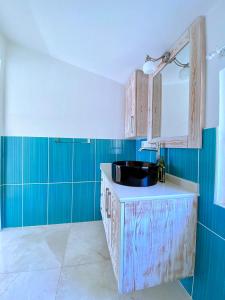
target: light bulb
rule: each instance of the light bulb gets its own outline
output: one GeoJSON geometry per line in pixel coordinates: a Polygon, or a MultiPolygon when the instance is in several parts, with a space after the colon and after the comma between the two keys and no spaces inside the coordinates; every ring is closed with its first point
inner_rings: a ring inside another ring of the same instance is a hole
{"type": "Polygon", "coordinates": [[[186,67],[182,68],[179,72],[179,77],[181,80],[185,80],[189,79],[190,71],[190,67],[186,67]]]}
{"type": "Polygon", "coordinates": [[[156,70],[156,64],[152,61],[146,61],[143,66],[143,71],[144,73],[149,75],[154,73],[156,70]]]}

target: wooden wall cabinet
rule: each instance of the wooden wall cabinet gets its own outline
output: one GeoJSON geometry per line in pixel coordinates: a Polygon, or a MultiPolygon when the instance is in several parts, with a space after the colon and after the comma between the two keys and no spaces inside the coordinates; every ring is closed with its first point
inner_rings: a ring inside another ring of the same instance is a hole
{"type": "Polygon", "coordinates": [[[102,171],[101,198],[101,212],[109,251],[115,276],[118,284],[118,289],[120,293],[126,293],[158,285],[162,283],[192,276],[194,272],[196,232],[197,214],[197,195],[185,193],[180,196],[161,196],[156,199],[134,200],[123,201],[114,191],[113,184],[102,171]]]}
{"type": "Polygon", "coordinates": [[[148,75],[146,75],[140,70],[136,70],[131,76],[128,81],[125,88],[125,138],[146,137],[147,135],[147,129],[148,107],[148,75]]]}

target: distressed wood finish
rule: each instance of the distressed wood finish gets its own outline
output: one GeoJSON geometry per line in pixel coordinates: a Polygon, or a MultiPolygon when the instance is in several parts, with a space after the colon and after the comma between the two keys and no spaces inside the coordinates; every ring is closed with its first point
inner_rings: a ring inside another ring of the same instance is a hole
{"type": "Polygon", "coordinates": [[[121,212],[119,200],[117,198],[114,194],[112,194],[111,211],[111,256],[113,268],[116,279],[119,280],[119,275],[120,255],[120,227],[121,229],[120,222],[120,218],[121,212]]]}
{"type": "Polygon", "coordinates": [[[120,221],[121,213],[121,206],[119,201],[113,192],[104,176],[102,176],[101,189],[101,210],[102,218],[106,236],[107,243],[112,262],[114,273],[116,278],[119,283],[120,280],[119,278],[120,274],[120,233],[121,225],[120,221]]]}
{"type": "Polygon", "coordinates": [[[142,70],[137,70],[137,83],[136,87],[137,91],[136,106],[136,127],[137,125],[136,132],[136,136],[140,137],[148,135],[147,134],[147,119],[148,113],[147,115],[148,105],[148,76],[144,74],[142,70]]]}
{"type": "Polygon", "coordinates": [[[127,84],[125,88],[125,137],[135,137],[136,127],[135,121],[136,117],[136,72],[134,72],[129,79],[127,84]]]}
{"type": "Polygon", "coordinates": [[[205,59],[206,55],[205,46],[205,19],[202,17],[195,21],[190,28],[190,42],[191,46],[190,65],[190,84],[189,93],[190,97],[189,110],[189,124],[188,147],[191,148],[202,148],[202,129],[204,125],[204,115],[205,93],[205,59]]]}
{"type": "Polygon", "coordinates": [[[160,143],[161,147],[166,148],[188,148],[188,137],[186,136],[178,136],[176,137],[167,137],[162,140],[161,137],[155,138],[154,139],[154,143],[160,143]]]}
{"type": "Polygon", "coordinates": [[[148,98],[148,76],[144,74],[141,70],[136,70],[129,79],[127,84],[125,88],[125,137],[130,138],[145,136],[147,135],[147,120],[148,98]]]}
{"type": "Polygon", "coordinates": [[[152,78],[153,83],[152,90],[152,94],[153,96],[151,97],[152,105],[152,136],[156,137],[160,137],[161,129],[161,113],[162,93],[162,76],[159,72],[155,77],[152,78]]]}
{"type": "Polygon", "coordinates": [[[197,199],[184,198],[180,199],[168,199],[134,202],[125,204],[124,250],[123,291],[125,293],[141,289],[158,285],[162,283],[171,281],[193,275],[194,271],[195,252],[197,209],[197,199]]]}
{"type": "MultiPolygon", "coordinates": [[[[152,78],[150,78],[149,99],[149,106],[148,110],[149,114],[148,131],[148,143],[154,143],[159,142],[167,148],[173,147],[174,148],[202,148],[202,130],[204,126],[205,102],[205,48],[205,17],[198,17],[195,21],[175,44],[170,50],[172,59],[189,43],[190,45],[190,74],[189,97],[189,103],[188,134],[187,136],[166,138],[162,137],[157,133],[160,129],[159,124],[161,124],[161,115],[159,115],[158,111],[153,108],[156,106],[161,106],[161,96],[158,92],[154,93],[154,80],[166,65],[165,63],[161,63],[158,67],[152,78]]],[[[159,88],[157,85],[157,91],[159,88]]]]}
{"type": "Polygon", "coordinates": [[[179,198],[168,198],[140,201],[121,202],[114,193],[106,177],[103,176],[102,182],[101,207],[102,217],[108,246],[114,272],[118,284],[118,288],[121,293],[126,293],[131,292],[189,276],[193,276],[194,266],[197,213],[197,196],[183,196],[179,198]]]}

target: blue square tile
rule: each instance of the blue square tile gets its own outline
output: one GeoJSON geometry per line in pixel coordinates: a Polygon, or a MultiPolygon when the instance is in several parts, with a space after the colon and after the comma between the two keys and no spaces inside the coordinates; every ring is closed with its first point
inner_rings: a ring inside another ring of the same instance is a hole
{"type": "Polygon", "coordinates": [[[97,140],[96,141],[96,181],[100,181],[100,163],[110,163],[117,160],[116,159],[117,155],[116,156],[117,150],[117,144],[116,140],[103,139],[99,139],[97,140]]]}
{"type": "Polygon", "coordinates": [[[21,184],[22,182],[22,138],[20,137],[4,137],[3,140],[3,183],[6,184],[21,184]]]}
{"type": "Polygon", "coordinates": [[[95,220],[101,220],[102,218],[100,208],[101,192],[101,182],[96,182],[95,185],[95,220]]]}
{"type": "Polygon", "coordinates": [[[73,205],[72,222],[94,221],[94,191],[95,183],[91,182],[87,183],[74,183],[73,186],[73,205]]]}
{"type": "Polygon", "coordinates": [[[192,289],[193,281],[193,277],[191,277],[183,279],[180,281],[183,286],[191,297],[192,293],[192,289]]]}
{"type": "Polygon", "coordinates": [[[195,275],[194,284],[193,299],[196,300],[221,300],[225,299],[225,241],[214,234],[199,224],[197,234],[197,249],[196,258],[195,275]]]}
{"type": "Polygon", "coordinates": [[[23,141],[23,155],[24,169],[23,167],[24,173],[24,183],[44,183],[48,182],[48,138],[41,138],[25,137],[23,141]]]}
{"type": "Polygon", "coordinates": [[[47,184],[34,184],[30,185],[24,185],[23,190],[23,226],[43,225],[47,224],[47,184]]]}
{"type": "Polygon", "coordinates": [[[51,183],[56,182],[72,182],[72,161],[73,143],[73,139],[62,139],[50,138],[49,143],[49,176],[49,180],[51,183]]]}
{"type": "Polygon", "coordinates": [[[91,139],[89,144],[88,142],[87,144],[87,139],[74,139],[74,148],[73,169],[73,180],[74,182],[85,181],[95,181],[95,140],[91,139]]]}
{"type": "Polygon", "coordinates": [[[172,148],[168,150],[169,160],[169,166],[168,164],[169,173],[178,177],[180,177],[194,182],[198,182],[198,149],[172,149],[172,148]]]}
{"type": "Polygon", "coordinates": [[[18,227],[22,226],[22,185],[8,185],[3,187],[3,226],[4,228],[9,227],[18,227]]]}
{"type": "Polygon", "coordinates": [[[118,161],[123,160],[128,160],[132,161],[136,160],[136,141],[134,140],[117,140],[117,144],[116,149],[117,158],[116,158],[118,161]]]}
{"type": "Polygon", "coordinates": [[[51,224],[66,223],[71,222],[72,197],[72,183],[65,183],[63,184],[50,184],[49,186],[49,190],[48,211],[48,223],[51,224]]]}
{"type": "Polygon", "coordinates": [[[200,186],[199,209],[198,208],[199,216],[199,221],[205,225],[209,228],[225,238],[225,209],[221,207],[214,204],[214,194],[215,172],[216,150],[216,131],[215,127],[210,129],[205,129],[203,132],[203,147],[200,151],[199,164],[199,182],[200,186]]]}

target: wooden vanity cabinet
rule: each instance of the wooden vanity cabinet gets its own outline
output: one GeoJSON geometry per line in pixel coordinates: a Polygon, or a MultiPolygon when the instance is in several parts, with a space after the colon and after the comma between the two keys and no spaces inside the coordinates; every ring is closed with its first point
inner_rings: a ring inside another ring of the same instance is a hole
{"type": "Polygon", "coordinates": [[[125,87],[125,138],[146,137],[147,133],[148,101],[148,75],[146,75],[140,70],[135,70],[130,77],[125,87]]]}
{"type": "Polygon", "coordinates": [[[192,276],[194,272],[196,231],[197,215],[197,196],[183,196],[180,198],[162,197],[162,199],[157,199],[121,202],[115,194],[107,177],[102,174],[101,197],[101,212],[109,251],[115,276],[117,280],[119,292],[126,293],[158,285],[165,282],[168,282],[187,277],[192,276]]]}

